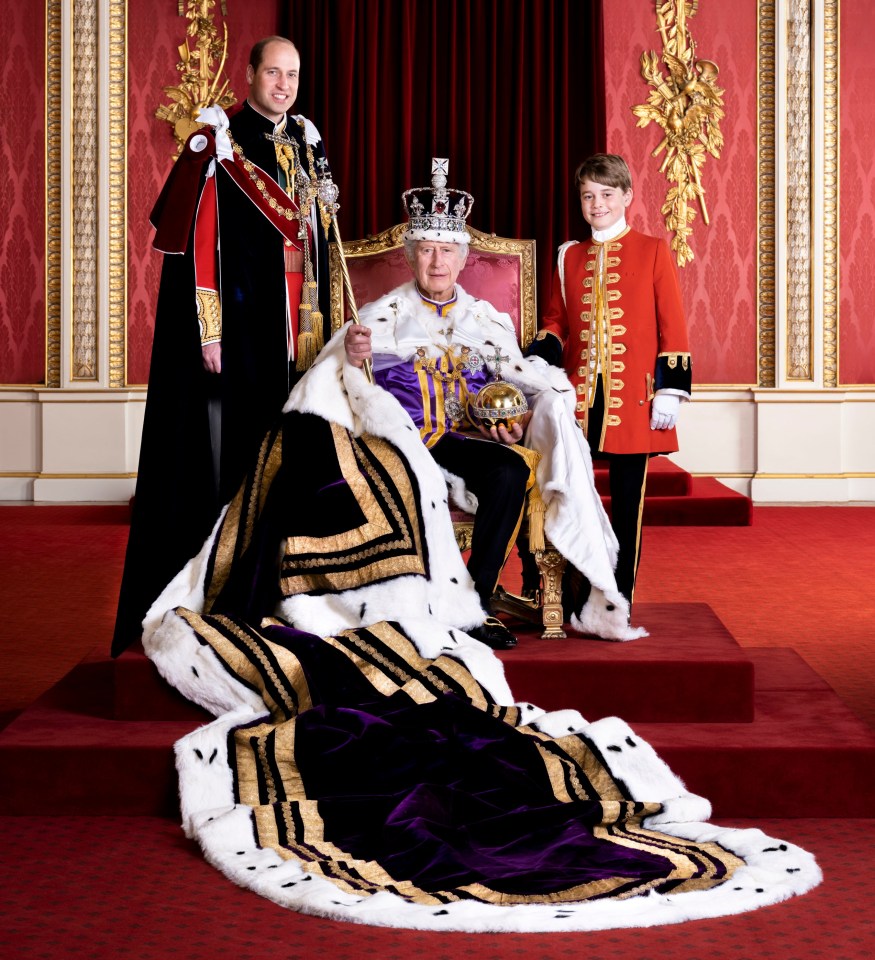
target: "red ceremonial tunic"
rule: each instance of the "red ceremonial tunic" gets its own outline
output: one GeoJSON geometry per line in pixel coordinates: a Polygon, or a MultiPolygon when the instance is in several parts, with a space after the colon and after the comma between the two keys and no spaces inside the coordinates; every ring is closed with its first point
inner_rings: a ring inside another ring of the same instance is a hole
{"type": "Polygon", "coordinates": [[[541,323],[541,329],[558,337],[564,345],[563,364],[577,392],[576,416],[587,432],[589,407],[595,394],[596,376],[603,378],[605,414],[598,450],[608,453],[666,453],[678,450],[676,430],[650,430],[651,402],[655,389],[671,388],[690,393],[691,367],[687,332],[677,274],[666,241],[630,229],[604,244],[594,240],[569,245],[564,252],[564,271],[555,271],[550,306],[541,323]],[[604,257],[604,284],[599,284],[598,257],[604,257]]]}

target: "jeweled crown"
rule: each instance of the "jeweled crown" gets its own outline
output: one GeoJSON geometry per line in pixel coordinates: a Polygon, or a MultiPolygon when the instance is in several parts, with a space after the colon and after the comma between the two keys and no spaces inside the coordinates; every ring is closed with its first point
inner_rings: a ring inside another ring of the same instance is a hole
{"type": "Polygon", "coordinates": [[[411,188],[403,193],[402,200],[408,220],[408,228],[404,236],[414,240],[430,240],[440,242],[468,243],[471,239],[467,231],[466,222],[474,203],[474,197],[465,191],[446,187],[449,160],[445,158],[432,158],[432,187],[411,188]]]}

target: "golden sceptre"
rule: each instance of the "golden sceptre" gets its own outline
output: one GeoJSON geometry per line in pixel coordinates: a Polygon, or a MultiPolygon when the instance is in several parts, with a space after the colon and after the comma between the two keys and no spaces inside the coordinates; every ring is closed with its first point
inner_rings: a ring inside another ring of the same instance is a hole
{"type": "MultiPolygon", "coordinates": [[[[348,271],[343,245],[340,234],[337,217],[339,191],[327,168],[325,160],[317,162],[321,169],[318,182],[317,193],[323,214],[323,225],[327,232],[326,215],[330,220],[333,226],[342,273],[345,293],[353,324],[359,324],[357,308],[348,271]]],[[[370,384],[374,383],[371,357],[362,362],[362,369],[370,384]]]]}

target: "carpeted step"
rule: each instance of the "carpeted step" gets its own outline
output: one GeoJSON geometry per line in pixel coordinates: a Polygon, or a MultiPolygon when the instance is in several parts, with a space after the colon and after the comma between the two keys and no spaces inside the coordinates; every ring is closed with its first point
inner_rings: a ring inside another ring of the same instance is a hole
{"type": "Polygon", "coordinates": [[[0,800],[0,812],[12,814],[86,812],[133,815],[173,813],[177,807],[176,777],[171,745],[203,720],[119,721],[113,718],[113,661],[102,660],[82,662],[0,732],[0,781],[5,785],[0,800]]]}
{"type": "MultiPolygon", "coordinates": [[[[757,691],[753,723],[632,723],[635,730],[651,744],[692,790],[710,798],[717,816],[865,817],[875,811],[875,732],[854,716],[827,685],[792,651],[761,649],[752,658],[766,685],[757,691]]],[[[0,732],[0,778],[5,785],[0,800],[0,814],[64,815],[71,814],[170,814],[175,808],[176,782],[171,745],[201,720],[119,721],[95,713],[81,679],[73,684],[65,680],[0,732]]]]}
{"type": "Polygon", "coordinates": [[[119,721],[61,710],[34,706],[25,711],[0,734],[0,779],[5,784],[0,803],[0,814],[66,815],[70,814],[171,815],[178,809],[177,790],[172,744],[199,724],[195,721],[119,721]]]}
{"type": "Polygon", "coordinates": [[[711,799],[716,817],[764,816],[775,810],[783,817],[872,817],[875,810],[875,733],[830,690],[770,690],[757,695],[756,719],[753,724],[638,724],[635,729],[650,742],[669,766],[683,779],[689,789],[711,799]]]}
{"type": "MultiPolygon", "coordinates": [[[[650,459],[647,472],[646,496],[673,496],[680,497],[687,496],[691,493],[693,477],[688,472],[665,456],[657,456],[650,459]]],[[[609,478],[607,460],[593,460],[593,466],[596,488],[600,495],[609,495],[609,478]]]]}
{"type": "MultiPolygon", "coordinates": [[[[628,643],[612,643],[570,635],[566,640],[542,640],[532,625],[512,625],[520,641],[518,648],[500,654],[512,690],[520,698],[548,709],[577,708],[589,719],[616,714],[630,721],[703,722],[733,721],[745,722],[753,719],[754,668],[746,654],[707,604],[649,604],[635,606],[635,622],[647,626],[651,636],[628,643]]],[[[127,651],[114,662],[114,717],[124,720],[203,720],[207,715],[171,688],[139,648],[127,651]]]]}
{"type": "Polygon", "coordinates": [[[799,817],[852,816],[871,817],[875,808],[875,732],[846,706],[827,683],[791,648],[745,648],[756,670],[756,715],[752,725],[727,724],[699,725],[642,724],[637,727],[691,790],[711,798],[716,816],[746,816],[747,810],[763,816],[769,808],[782,809],[781,816],[799,817]]]}
{"type": "Polygon", "coordinates": [[[571,635],[563,640],[544,640],[528,626],[524,633],[512,625],[520,640],[518,647],[500,654],[511,689],[519,700],[531,702],[546,709],[577,708],[589,721],[616,714],[631,722],[750,722],[754,715],[754,669],[751,660],[707,604],[676,604],[642,603],[634,607],[634,622],[649,629],[648,637],[625,643],[602,641],[571,635]]]}
{"type": "Polygon", "coordinates": [[[209,717],[207,713],[184,697],[161,677],[153,663],[146,656],[138,643],[113,661],[113,716],[120,720],[203,720],[209,717]]]}
{"type": "MultiPolygon", "coordinates": [[[[747,526],[752,523],[753,509],[751,499],[710,477],[692,477],[689,495],[681,496],[651,496],[649,492],[645,498],[643,521],[645,525],[679,526],[695,525],[708,526],[747,526]]],[[[602,496],[603,505],[610,515],[609,497],[602,496]]]]}
{"type": "MultiPolygon", "coordinates": [[[[665,456],[656,456],[649,461],[643,522],[648,525],[680,526],[687,525],[744,526],[752,524],[753,507],[750,498],[729,488],[712,477],[694,477],[665,456]]],[[[610,511],[609,485],[607,461],[595,460],[593,464],[596,486],[606,510],[610,511]]]]}

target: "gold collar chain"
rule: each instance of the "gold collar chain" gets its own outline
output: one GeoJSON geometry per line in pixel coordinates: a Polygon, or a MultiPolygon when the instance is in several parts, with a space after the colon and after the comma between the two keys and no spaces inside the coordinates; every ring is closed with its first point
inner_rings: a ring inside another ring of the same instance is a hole
{"type": "MultiPolygon", "coordinates": [[[[245,171],[268,204],[280,216],[284,217],[288,220],[299,220],[303,221],[308,219],[313,200],[317,196],[315,185],[314,160],[311,146],[304,136],[306,146],[309,171],[309,177],[304,184],[296,178],[291,186],[305,189],[298,189],[299,201],[299,209],[282,205],[268,192],[266,183],[253,163],[245,157],[242,148],[236,142],[228,131],[233,150],[241,159],[245,171]]],[[[302,128],[304,124],[299,122],[302,128]]]]}
{"type": "Polygon", "coordinates": [[[482,362],[478,355],[467,356],[469,349],[463,348],[462,354],[457,355],[452,351],[452,347],[443,348],[439,346],[438,348],[443,350],[444,355],[453,366],[452,372],[445,372],[439,369],[437,365],[442,358],[426,358],[426,347],[420,347],[417,351],[421,369],[437,380],[446,383],[457,382],[464,379],[465,372],[476,372],[482,362]]]}

